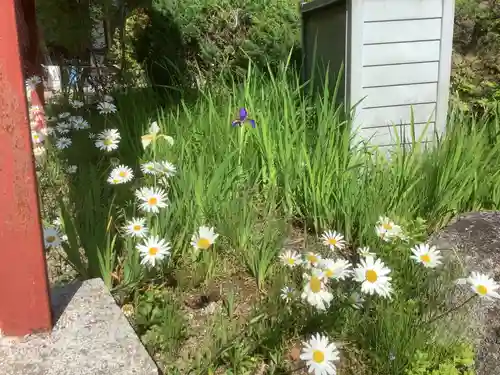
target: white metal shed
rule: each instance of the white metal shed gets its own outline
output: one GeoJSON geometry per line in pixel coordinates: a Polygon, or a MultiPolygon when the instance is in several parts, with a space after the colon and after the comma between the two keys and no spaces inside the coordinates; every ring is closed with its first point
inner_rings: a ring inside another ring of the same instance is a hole
{"type": "Polygon", "coordinates": [[[404,144],[411,142],[410,129],[410,114],[413,109],[416,136],[426,142],[431,140],[435,131],[441,135],[445,129],[448,106],[454,15],[454,0],[313,0],[302,5],[303,25],[303,46],[306,57],[306,71],[311,72],[315,63],[329,64],[329,69],[335,71],[339,69],[339,58],[332,58],[332,53],[323,47],[329,39],[336,56],[341,55],[345,63],[344,96],[345,103],[349,106],[357,105],[353,118],[353,128],[357,130],[358,136],[374,145],[386,146],[396,144],[394,124],[404,144]],[[328,33],[325,22],[336,22],[342,29],[329,27],[338,33],[345,29],[344,35],[323,35],[328,33]],[[315,52],[314,64],[307,55],[313,51],[313,39],[315,52]]]}

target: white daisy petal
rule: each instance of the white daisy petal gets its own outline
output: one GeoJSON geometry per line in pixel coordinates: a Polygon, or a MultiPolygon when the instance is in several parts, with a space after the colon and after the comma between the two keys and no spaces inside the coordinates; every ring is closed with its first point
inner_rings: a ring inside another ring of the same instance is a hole
{"type": "Polygon", "coordinates": [[[170,255],[170,244],[157,236],[152,236],[146,239],[145,239],[143,243],[137,245],[137,249],[139,252],[142,259],[140,264],[146,265],[151,267],[155,267],[160,262],[170,255]]]}
{"type": "Polygon", "coordinates": [[[205,250],[209,248],[215,241],[219,235],[215,233],[214,229],[206,226],[200,226],[198,230],[192,237],[191,241],[191,245],[197,250],[205,250]]]}
{"type": "Polygon", "coordinates": [[[130,182],[134,177],[134,174],[131,168],[127,166],[123,165],[119,165],[113,169],[110,173],[109,177],[108,178],[108,183],[113,184],[121,184],[130,182]]]}
{"type": "Polygon", "coordinates": [[[53,247],[55,247],[60,246],[62,240],[61,237],[61,232],[56,228],[52,227],[48,227],[43,229],[44,244],[46,249],[53,247]]]}
{"type": "Polygon", "coordinates": [[[97,135],[97,139],[94,145],[101,150],[109,152],[118,149],[118,145],[120,141],[121,136],[117,129],[107,129],[97,135]]]}
{"type": "Polygon", "coordinates": [[[321,238],[325,246],[329,246],[331,250],[339,249],[343,249],[344,248],[346,243],[342,234],[339,233],[334,231],[326,231],[322,234],[321,238]]]}
{"type": "Polygon", "coordinates": [[[425,268],[435,268],[442,264],[442,256],[440,255],[440,251],[436,250],[435,246],[430,247],[429,245],[425,244],[420,244],[411,249],[413,255],[410,257],[418,263],[422,264],[425,268]]]}
{"type": "Polygon", "coordinates": [[[134,218],[128,221],[127,221],[124,227],[124,229],[127,235],[134,237],[143,237],[147,235],[148,233],[148,229],[146,226],[146,219],[142,218],[134,218]]]}
{"type": "Polygon", "coordinates": [[[380,259],[375,259],[372,255],[360,260],[360,264],[354,269],[354,279],[361,283],[361,292],[368,294],[377,294],[383,297],[390,298],[392,291],[392,287],[390,283],[391,277],[388,276],[390,271],[380,259]]]}
{"type": "Polygon", "coordinates": [[[467,280],[473,292],[477,294],[480,297],[489,300],[500,299],[500,295],[497,291],[500,287],[500,286],[494,279],[487,275],[478,273],[473,271],[467,280]]]}
{"type": "Polygon", "coordinates": [[[302,264],[302,260],[301,256],[298,252],[289,250],[284,252],[280,255],[280,258],[284,265],[289,266],[287,267],[293,268],[298,265],[302,264]]]}
{"type": "Polygon", "coordinates": [[[146,212],[158,213],[160,208],[164,208],[167,207],[167,198],[166,194],[164,190],[160,188],[151,188],[145,187],[138,190],[135,194],[137,198],[140,202],[140,209],[146,212]]]}
{"type": "Polygon", "coordinates": [[[304,278],[306,281],[301,297],[302,299],[307,301],[311,305],[322,311],[327,309],[333,299],[333,295],[326,288],[326,286],[323,272],[318,269],[312,269],[311,274],[304,274],[304,278]]]}
{"type": "Polygon", "coordinates": [[[336,375],[336,365],[332,362],[339,361],[339,353],[335,344],[330,342],[327,336],[317,334],[308,341],[303,343],[303,348],[300,357],[301,360],[305,361],[309,373],[316,375],[336,375]]]}

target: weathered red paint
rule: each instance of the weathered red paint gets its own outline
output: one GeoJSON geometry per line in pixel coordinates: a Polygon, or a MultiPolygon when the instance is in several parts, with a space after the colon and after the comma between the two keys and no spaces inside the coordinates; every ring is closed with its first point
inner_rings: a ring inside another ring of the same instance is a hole
{"type": "Polygon", "coordinates": [[[4,334],[17,336],[51,329],[51,317],[46,267],[43,246],[36,180],[28,116],[28,110],[25,95],[23,67],[18,33],[19,25],[19,17],[16,7],[23,4],[18,0],[2,0],[2,10],[0,14],[0,241],[0,328],[4,334]]]}

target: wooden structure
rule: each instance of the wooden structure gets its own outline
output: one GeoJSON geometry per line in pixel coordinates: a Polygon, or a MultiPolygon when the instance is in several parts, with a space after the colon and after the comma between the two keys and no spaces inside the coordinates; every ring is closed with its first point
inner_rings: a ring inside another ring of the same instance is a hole
{"type": "MultiPolygon", "coordinates": [[[[2,12],[0,12],[0,88],[0,108],[2,120],[0,124],[0,321],[0,329],[4,335],[22,335],[51,329],[51,318],[46,267],[44,254],[37,188],[25,91],[25,78],[41,72],[39,56],[34,0],[2,0],[2,12]]],[[[34,104],[43,103],[43,86],[34,94],[32,100],[34,104]]]]}
{"type": "Polygon", "coordinates": [[[303,23],[303,46],[306,54],[305,58],[307,78],[311,77],[313,72],[321,77],[328,74],[332,86],[342,63],[345,63],[345,78],[342,82],[342,96],[349,108],[356,105],[353,121],[353,127],[360,138],[382,146],[395,144],[394,124],[404,144],[411,142],[410,131],[410,114],[413,109],[416,136],[424,142],[431,141],[435,131],[441,134],[445,131],[448,107],[454,15],[454,0],[313,0],[302,5],[303,23]]]}

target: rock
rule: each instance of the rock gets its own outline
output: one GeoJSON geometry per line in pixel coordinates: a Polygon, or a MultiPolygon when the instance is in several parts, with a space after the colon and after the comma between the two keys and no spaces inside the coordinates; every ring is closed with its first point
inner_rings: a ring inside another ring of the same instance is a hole
{"type": "MultiPolygon", "coordinates": [[[[432,236],[431,241],[438,249],[453,249],[467,272],[475,271],[487,274],[493,277],[496,281],[500,281],[500,211],[493,212],[474,212],[461,215],[441,231],[432,236]]],[[[475,303],[471,304],[467,312],[467,321],[471,323],[469,337],[474,340],[477,350],[476,363],[477,375],[487,375],[500,374],[500,301],[488,302],[477,299],[475,303]]],[[[462,288],[463,294],[470,293],[462,288]]]]}

